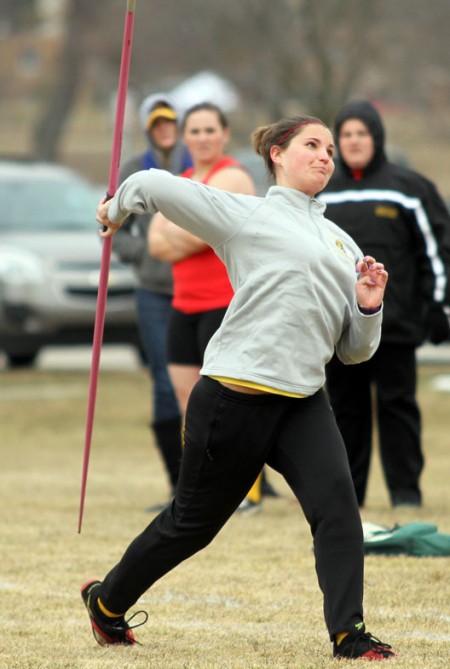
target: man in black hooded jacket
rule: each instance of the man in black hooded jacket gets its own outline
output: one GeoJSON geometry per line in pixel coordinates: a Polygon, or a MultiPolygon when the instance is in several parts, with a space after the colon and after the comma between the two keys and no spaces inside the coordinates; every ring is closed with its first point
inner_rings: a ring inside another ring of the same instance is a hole
{"type": "Polygon", "coordinates": [[[420,477],[424,463],[421,441],[421,418],[416,396],[416,348],[426,340],[436,344],[449,338],[449,321],[443,305],[450,304],[449,295],[450,218],[442,199],[431,182],[412,170],[388,162],[385,153],[385,135],[382,121],[375,107],[368,101],[361,100],[349,103],[338,112],[335,121],[335,139],[339,153],[336,170],[325,191],[318,197],[327,204],[326,216],[349,233],[366,254],[371,255],[383,262],[389,273],[389,287],[385,296],[381,345],[371,360],[360,365],[344,366],[335,357],[327,367],[327,386],[335,415],[346,445],[359,505],[364,505],[370,463],[373,423],[371,385],[376,387],[376,410],[381,460],[392,506],[421,506],[420,477]]]}

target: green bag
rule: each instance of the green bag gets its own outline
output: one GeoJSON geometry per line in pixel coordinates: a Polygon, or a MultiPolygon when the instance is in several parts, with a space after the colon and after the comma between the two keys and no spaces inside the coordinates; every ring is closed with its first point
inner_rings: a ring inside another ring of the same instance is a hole
{"type": "Polygon", "coordinates": [[[450,556],[450,536],[439,533],[436,525],[422,522],[414,522],[401,526],[397,525],[390,529],[386,527],[370,523],[363,523],[364,537],[364,549],[366,554],[376,554],[395,555],[404,554],[422,557],[433,556],[437,557],[450,556]]]}

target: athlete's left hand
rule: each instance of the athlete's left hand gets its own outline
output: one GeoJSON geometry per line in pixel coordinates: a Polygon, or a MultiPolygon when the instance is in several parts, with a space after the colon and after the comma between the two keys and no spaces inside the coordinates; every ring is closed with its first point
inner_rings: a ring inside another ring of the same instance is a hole
{"type": "Polygon", "coordinates": [[[363,308],[368,309],[374,309],[381,306],[383,300],[385,289],[388,279],[388,274],[382,263],[378,262],[371,256],[366,256],[356,264],[356,271],[359,275],[356,285],[356,296],[358,305],[363,308]]]}

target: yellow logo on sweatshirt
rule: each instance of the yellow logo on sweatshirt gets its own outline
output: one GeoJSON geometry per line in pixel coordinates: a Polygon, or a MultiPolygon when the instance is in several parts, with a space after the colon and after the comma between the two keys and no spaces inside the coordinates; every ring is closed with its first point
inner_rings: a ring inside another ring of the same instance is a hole
{"type": "Polygon", "coordinates": [[[398,208],[394,206],[378,205],[375,209],[375,216],[385,218],[394,219],[398,218],[398,208]]]}
{"type": "Polygon", "coordinates": [[[338,239],[337,240],[336,238],[335,243],[339,250],[343,252],[346,256],[347,255],[345,249],[345,248],[342,242],[338,239]]]}

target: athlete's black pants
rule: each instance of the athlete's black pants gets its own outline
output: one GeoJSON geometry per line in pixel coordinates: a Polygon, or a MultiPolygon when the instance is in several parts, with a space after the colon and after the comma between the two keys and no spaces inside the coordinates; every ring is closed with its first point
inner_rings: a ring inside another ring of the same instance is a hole
{"type": "Polygon", "coordinates": [[[392,505],[407,504],[421,505],[419,481],[424,462],[421,446],[421,419],[416,397],[416,351],[414,346],[408,346],[382,343],[373,357],[367,362],[355,365],[344,365],[335,357],[327,367],[327,387],[335,416],[346,446],[359,506],[364,505],[370,464],[373,434],[373,405],[371,391],[372,386],[376,388],[375,403],[381,461],[392,505]]]}
{"type": "Polygon", "coordinates": [[[253,395],[235,392],[208,378],[202,378],[191,393],[186,419],[185,442],[179,480],[174,501],[132,542],[119,563],[105,578],[100,593],[103,604],[112,612],[123,613],[156,581],[181,562],[209,544],[236,509],[250,488],[265,462],[282,474],[298,499],[311,528],[313,537],[317,575],[324,598],[324,614],[330,637],[362,620],[363,576],[363,538],[360,516],[344,445],[325,393],[320,391],[310,398],[297,399],[274,395],[253,395]]]}

